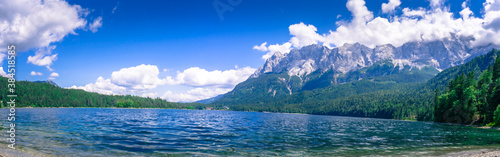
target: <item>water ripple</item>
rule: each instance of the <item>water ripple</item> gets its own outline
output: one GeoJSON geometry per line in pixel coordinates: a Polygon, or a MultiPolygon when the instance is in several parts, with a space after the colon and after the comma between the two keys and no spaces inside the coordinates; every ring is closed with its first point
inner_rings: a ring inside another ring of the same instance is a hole
{"type": "Polygon", "coordinates": [[[335,156],[353,155],[358,156],[378,154],[383,155],[406,155],[416,153],[426,156],[430,152],[440,152],[446,150],[476,146],[500,146],[500,132],[496,130],[478,129],[454,125],[444,125],[431,123],[378,119],[288,114],[279,114],[244,112],[147,109],[77,109],[19,109],[17,126],[20,134],[19,143],[26,150],[31,150],[51,155],[69,156],[73,155],[84,156],[142,156],[163,155],[167,154],[185,156],[204,156],[211,155],[234,156],[335,156]]]}

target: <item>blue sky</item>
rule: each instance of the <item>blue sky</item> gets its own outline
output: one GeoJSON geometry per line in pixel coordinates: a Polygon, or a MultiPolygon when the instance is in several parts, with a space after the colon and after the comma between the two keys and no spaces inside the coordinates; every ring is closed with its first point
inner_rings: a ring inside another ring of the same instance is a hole
{"type": "MultiPolygon", "coordinates": [[[[78,14],[67,18],[75,21],[62,20],[48,23],[45,27],[34,25],[30,26],[42,31],[46,27],[56,27],[61,24],[65,31],[55,33],[63,37],[54,39],[48,38],[48,42],[27,41],[5,37],[5,34],[21,35],[17,31],[3,32],[2,46],[11,39],[21,50],[17,61],[18,65],[17,79],[31,81],[53,79],[60,87],[70,87],[108,94],[130,94],[163,98],[173,101],[193,101],[221,94],[231,89],[264,63],[263,55],[273,53],[270,44],[291,45],[287,49],[298,48],[311,43],[327,45],[334,48],[338,43],[353,42],[361,42],[367,45],[381,43],[364,41],[359,38],[339,39],[340,32],[329,37],[330,31],[334,32],[341,24],[354,29],[355,13],[346,6],[348,0],[312,0],[308,1],[288,0],[243,0],[238,4],[233,6],[226,0],[175,0],[163,1],[159,0],[149,1],[113,0],[106,1],[88,0],[84,1],[78,0],[56,1],[62,5],[47,6],[50,2],[43,2],[35,0],[22,0],[31,2],[24,9],[41,5],[52,10],[59,7],[72,9],[78,14]],[[232,9],[223,13],[221,19],[213,3],[227,5],[224,9],[232,9]],[[290,35],[294,28],[300,28],[298,34],[290,35]],[[291,40],[295,35],[301,42],[296,44],[291,40]],[[141,75],[142,73],[148,77],[127,77],[127,75],[141,75]],[[28,58],[37,54],[41,57],[30,61],[28,58]],[[266,42],[264,49],[254,48],[266,42]],[[85,24],[74,25],[79,21],[85,21],[85,24]],[[306,31],[312,29],[317,29],[310,33],[306,31]],[[101,82],[95,81],[102,77],[101,82]],[[46,55],[48,60],[42,60],[46,55]]],[[[453,13],[452,19],[462,19],[460,12],[464,10],[463,1],[415,0],[402,0],[400,4],[386,13],[380,6],[390,0],[382,1],[367,1],[364,5],[371,13],[372,17],[362,21],[365,25],[378,17],[394,22],[395,17],[403,17],[405,8],[414,11],[425,10],[427,14],[437,13],[439,8],[442,12],[453,13]]],[[[485,1],[467,1],[465,7],[472,11],[471,16],[486,20],[485,1]]],[[[54,16],[59,17],[70,16],[66,13],[55,11],[54,16]]],[[[6,20],[16,16],[0,12],[6,20]]],[[[40,15],[43,11],[34,11],[25,15],[40,15]]],[[[15,2],[4,2],[7,6],[16,6],[15,2]]],[[[9,11],[16,12],[24,11],[14,7],[9,11]]],[[[426,17],[417,17],[407,18],[419,20],[426,17]]],[[[383,39],[394,44],[392,39],[383,39]]],[[[357,7],[362,9],[361,4],[352,7],[357,7]]],[[[352,0],[357,2],[365,2],[361,0],[352,0]]],[[[2,64],[6,67],[5,59],[2,64]]]]}

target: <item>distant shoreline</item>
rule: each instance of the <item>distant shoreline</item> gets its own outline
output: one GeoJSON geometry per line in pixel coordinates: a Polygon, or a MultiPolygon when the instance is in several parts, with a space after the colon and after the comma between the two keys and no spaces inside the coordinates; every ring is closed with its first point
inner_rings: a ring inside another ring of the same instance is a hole
{"type": "Polygon", "coordinates": [[[470,125],[462,124],[448,123],[444,123],[432,122],[438,124],[454,125],[463,126],[477,128],[483,129],[487,129],[500,130],[500,127],[483,126],[479,125],[470,125]]]}
{"type": "MultiPolygon", "coordinates": [[[[113,109],[185,109],[183,108],[127,108],[111,107],[16,107],[16,109],[22,109],[39,108],[100,108],[104,109],[108,108],[113,109]]],[[[1,109],[9,109],[5,107],[3,108],[1,109]]]]}
{"type": "MultiPolygon", "coordinates": [[[[187,110],[199,110],[201,109],[196,109],[176,108],[130,108],[110,107],[17,107],[17,109],[21,109],[40,108],[85,108],[114,109],[168,109],[187,110]]],[[[428,121],[418,121],[421,122],[430,122],[438,124],[455,125],[465,126],[470,127],[483,129],[487,129],[500,130],[500,127],[483,126],[477,125],[467,125],[463,124],[447,123],[443,123],[428,121]]],[[[237,111],[240,112],[248,112],[267,113],[272,113],[287,114],[306,115],[321,115],[319,114],[296,113],[286,113],[278,112],[258,111],[237,111]]],[[[398,119],[389,119],[392,120],[412,121],[416,121],[418,120],[398,119]]],[[[235,111],[233,110],[209,110],[212,111],[235,111]]],[[[355,117],[358,118],[373,118],[371,117],[355,117]]],[[[353,117],[351,116],[340,116],[343,117],[353,117]]],[[[325,115],[328,116],[337,116],[335,115],[325,115]]],[[[0,108],[3,109],[7,109],[6,107],[4,108],[0,108]]],[[[207,108],[202,110],[207,110],[208,112],[207,108]]],[[[374,118],[377,119],[381,119],[379,118],[374,118]]],[[[383,119],[385,118],[380,118],[383,119]]]]}
{"type": "Polygon", "coordinates": [[[485,157],[496,156],[500,156],[500,150],[475,150],[471,151],[465,151],[453,153],[450,153],[442,156],[451,156],[468,157],[485,157]]]}
{"type": "MultiPolygon", "coordinates": [[[[473,157],[480,156],[500,156],[500,146],[496,145],[491,146],[493,147],[483,148],[479,146],[472,146],[472,149],[464,150],[451,149],[446,148],[446,150],[440,151],[436,151],[436,156],[469,156],[473,157]]],[[[34,150],[30,150],[30,148],[23,147],[17,148],[16,146],[16,150],[0,147],[0,156],[4,157],[17,156],[23,157],[40,156],[48,156],[44,154],[40,154],[40,152],[34,150]]],[[[21,109],[31,109],[54,108],[83,108],[81,107],[34,107],[36,108],[30,107],[18,108],[21,109]]],[[[494,127],[485,127],[466,125],[461,126],[465,126],[486,129],[491,129],[500,130],[500,128],[494,127]]],[[[111,108],[114,109],[167,109],[165,108],[111,108]]],[[[295,114],[293,113],[281,113],[284,114],[295,114]]],[[[446,123],[435,123],[438,124],[448,124],[446,123]]],[[[461,125],[459,124],[450,124],[453,125],[461,125]]],[[[189,110],[187,109],[180,109],[183,110],[189,110]]],[[[270,113],[275,113],[273,112],[267,112],[270,113]]],[[[359,116],[355,118],[360,118],[359,116]]],[[[260,112],[263,113],[265,112],[260,112]]],[[[431,122],[434,123],[436,122],[431,122]]]]}

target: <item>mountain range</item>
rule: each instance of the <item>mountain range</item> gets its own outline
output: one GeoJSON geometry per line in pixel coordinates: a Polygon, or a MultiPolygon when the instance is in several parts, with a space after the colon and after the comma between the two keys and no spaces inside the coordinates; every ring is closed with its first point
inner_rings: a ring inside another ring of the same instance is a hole
{"type": "MultiPolygon", "coordinates": [[[[239,84],[231,91],[221,96],[210,100],[213,106],[228,106],[234,110],[282,112],[291,112],[356,116],[407,119],[418,119],[418,112],[431,112],[427,110],[418,111],[422,106],[428,105],[424,108],[432,108],[432,101],[433,91],[438,85],[434,82],[439,82],[439,88],[445,87],[448,80],[455,77],[438,75],[444,70],[463,64],[500,47],[494,44],[473,47],[469,46],[474,39],[452,35],[451,37],[440,40],[424,42],[409,42],[398,47],[388,44],[370,48],[359,43],[347,44],[332,49],[325,46],[315,44],[292,50],[288,53],[277,52],[271,57],[253,74],[245,81],[239,84]],[[376,103],[388,103],[384,106],[392,109],[382,110],[371,111],[374,106],[365,105],[370,104],[378,105],[376,103]],[[404,108],[407,111],[394,111],[394,107],[403,104],[398,108],[404,108]],[[336,106],[338,109],[326,109],[325,106],[336,106]],[[434,81],[433,87],[428,83],[429,79],[434,81]],[[407,99],[411,102],[404,101],[395,99],[407,99]],[[345,103],[351,103],[344,106],[337,106],[345,103]],[[407,107],[402,107],[404,104],[412,104],[407,107]],[[441,78],[436,80],[436,74],[441,78]],[[365,98],[367,102],[362,102],[365,98]]],[[[483,66],[478,70],[485,70],[483,66]]],[[[425,116],[430,113],[421,113],[425,116]]],[[[425,119],[430,117],[419,117],[425,119]]]]}
{"type": "MultiPolygon", "coordinates": [[[[18,94],[18,107],[74,107],[171,108],[202,109],[209,107],[242,111],[257,111],[332,115],[366,117],[420,120],[427,121],[433,120],[435,96],[446,91],[451,80],[462,74],[474,75],[477,79],[482,72],[490,67],[500,54],[497,50],[500,46],[492,45],[469,47],[472,39],[456,36],[438,41],[408,43],[398,47],[388,45],[378,46],[371,48],[358,43],[345,45],[331,49],[327,47],[318,45],[311,45],[285,53],[277,52],[258,70],[245,81],[240,83],[231,91],[222,95],[196,103],[172,103],[158,98],[154,99],[128,95],[104,95],[73,89],[67,89],[59,87],[52,81],[38,81],[34,82],[22,81],[17,82],[16,87],[18,94]]],[[[6,87],[0,87],[0,107],[5,106],[7,91],[6,87]]],[[[0,77],[0,82],[7,83],[7,78],[0,77]]]]}
{"type": "Polygon", "coordinates": [[[378,61],[389,59],[395,64],[403,66],[401,65],[407,65],[418,68],[426,66],[431,66],[440,70],[446,69],[463,63],[473,58],[486,53],[492,49],[500,47],[500,46],[491,44],[486,46],[472,47],[468,46],[473,40],[473,38],[462,37],[455,35],[446,39],[427,42],[410,42],[396,48],[390,44],[382,45],[371,48],[358,43],[350,44],[345,44],[342,46],[331,49],[316,44],[304,47],[300,49],[294,49],[285,54],[277,52],[270,58],[250,77],[255,79],[262,74],[267,73],[280,73],[287,71],[288,75],[303,77],[317,70],[324,72],[331,69],[336,73],[343,73],[369,66],[378,61]]]}

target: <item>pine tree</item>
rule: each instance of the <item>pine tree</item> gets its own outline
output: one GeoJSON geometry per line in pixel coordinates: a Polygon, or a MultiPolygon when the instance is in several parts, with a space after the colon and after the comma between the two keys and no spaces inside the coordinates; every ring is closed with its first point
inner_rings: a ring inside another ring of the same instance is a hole
{"type": "Polygon", "coordinates": [[[494,113],[494,124],[497,124],[495,125],[500,126],[500,105],[498,105],[494,113]]]}
{"type": "Polygon", "coordinates": [[[493,120],[492,115],[493,117],[493,113],[492,113],[497,107],[500,103],[500,57],[497,57],[494,64],[492,73],[492,78],[493,82],[491,88],[490,86],[491,92],[490,90],[491,94],[489,98],[490,99],[488,103],[488,110],[490,111],[488,115],[487,115],[488,120],[491,121],[493,120]]]}
{"type": "Polygon", "coordinates": [[[470,86],[464,90],[464,100],[462,101],[463,105],[462,103],[463,114],[461,115],[463,119],[463,123],[468,124],[469,124],[474,121],[473,120],[474,114],[476,113],[477,109],[477,102],[476,95],[475,91],[474,86],[470,86]]]}
{"type": "Polygon", "coordinates": [[[479,113],[480,117],[483,121],[483,124],[487,124],[489,119],[488,120],[487,115],[492,115],[492,111],[490,110],[489,101],[491,93],[492,79],[492,68],[490,65],[487,70],[486,70],[481,74],[476,88],[478,89],[477,95],[478,107],[477,109],[479,113]]]}
{"type": "Polygon", "coordinates": [[[434,94],[434,105],[435,103],[434,110],[434,121],[441,122],[442,122],[442,119],[441,114],[442,116],[441,105],[439,99],[439,89],[435,89],[434,94]]]}
{"type": "Polygon", "coordinates": [[[493,70],[493,78],[491,79],[496,80],[500,78],[500,58],[498,55],[494,63],[493,70]]]}

